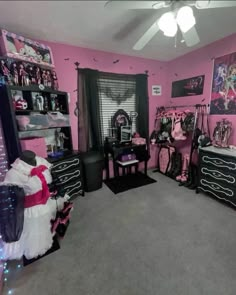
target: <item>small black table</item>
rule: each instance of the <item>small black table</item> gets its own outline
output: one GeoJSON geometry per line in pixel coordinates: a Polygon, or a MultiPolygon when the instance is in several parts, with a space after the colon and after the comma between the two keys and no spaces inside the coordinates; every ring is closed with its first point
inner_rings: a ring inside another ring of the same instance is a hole
{"type": "Polygon", "coordinates": [[[105,165],[106,173],[106,177],[107,181],[110,177],[109,164],[109,155],[111,155],[113,163],[113,167],[114,177],[118,176],[115,168],[116,166],[116,161],[118,160],[121,155],[128,154],[132,154],[132,153],[136,155],[136,159],[140,162],[145,162],[145,166],[144,170],[145,176],[147,173],[147,164],[150,157],[146,144],[142,145],[135,145],[131,143],[125,144],[119,144],[115,143],[105,142],[104,145],[105,165]]]}

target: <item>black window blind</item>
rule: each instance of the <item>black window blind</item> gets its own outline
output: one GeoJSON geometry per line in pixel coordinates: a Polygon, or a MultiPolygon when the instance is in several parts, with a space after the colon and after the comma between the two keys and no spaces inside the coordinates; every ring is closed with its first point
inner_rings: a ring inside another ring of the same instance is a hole
{"type": "MultiPolygon", "coordinates": [[[[111,128],[111,119],[112,117],[118,109],[122,109],[126,111],[129,116],[131,111],[136,111],[136,83],[135,76],[118,74],[100,73],[98,81],[99,104],[101,121],[102,140],[104,140],[106,136],[109,136],[109,128],[111,128]]],[[[136,118],[133,119],[132,128],[133,133],[136,129],[136,118]]]]}

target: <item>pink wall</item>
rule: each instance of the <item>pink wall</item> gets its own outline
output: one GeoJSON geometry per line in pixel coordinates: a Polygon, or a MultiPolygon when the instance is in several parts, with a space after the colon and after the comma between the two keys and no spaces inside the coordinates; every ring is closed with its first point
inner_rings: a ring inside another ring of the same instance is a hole
{"type": "MultiPolygon", "coordinates": [[[[210,101],[212,79],[213,65],[213,58],[225,55],[236,51],[236,33],[230,36],[215,42],[205,47],[183,56],[172,61],[168,62],[167,88],[167,102],[169,105],[170,99],[174,105],[183,104],[192,104],[201,103],[203,99],[205,99],[204,103],[209,103],[210,101]],[[171,85],[172,81],[179,80],[199,75],[203,75],[201,74],[205,74],[205,82],[204,91],[203,95],[187,97],[173,98],[171,99],[171,85]]],[[[211,134],[216,122],[217,121],[225,117],[225,115],[209,115],[211,134]]],[[[231,139],[231,143],[236,145],[236,131],[233,132],[231,139]]],[[[232,121],[235,126],[236,120],[236,115],[229,115],[228,119],[232,121]]]]}
{"type": "MultiPolygon", "coordinates": [[[[105,52],[89,49],[54,43],[48,43],[51,47],[53,52],[59,83],[60,89],[70,93],[70,109],[73,138],[73,145],[76,150],[78,139],[77,132],[77,123],[76,118],[73,113],[75,107],[76,97],[76,92],[73,91],[77,88],[77,79],[74,62],[79,61],[81,68],[89,68],[96,69],[107,72],[132,74],[143,73],[147,70],[149,71],[149,77],[148,81],[149,85],[149,113],[150,117],[149,124],[151,133],[153,128],[155,115],[156,106],[160,104],[164,104],[166,96],[166,74],[167,64],[153,60],[134,57],[105,52]],[[163,96],[151,96],[151,85],[162,85],[163,92],[163,96]],[[113,61],[118,59],[121,60],[117,63],[113,64],[113,61]],[[69,62],[64,60],[69,57],[69,62]]],[[[153,155],[149,162],[149,166],[155,167],[155,161],[156,149],[152,148],[151,154],[153,155]]]]}

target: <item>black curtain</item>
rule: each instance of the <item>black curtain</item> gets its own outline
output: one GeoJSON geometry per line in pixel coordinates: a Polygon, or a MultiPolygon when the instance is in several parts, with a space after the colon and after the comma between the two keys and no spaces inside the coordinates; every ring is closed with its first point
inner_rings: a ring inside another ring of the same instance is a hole
{"type": "Polygon", "coordinates": [[[80,80],[79,76],[81,75],[83,78],[83,82],[78,84],[79,88],[83,86],[83,91],[79,90],[78,92],[83,94],[80,98],[80,94],[77,100],[83,100],[86,105],[88,118],[87,117],[88,123],[87,129],[89,133],[89,139],[90,143],[87,149],[94,150],[100,150],[102,145],[101,138],[101,121],[99,109],[99,101],[98,86],[97,84],[99,72],[97,70],[87,69],[79,69],[78,76],[78,83],[80,80]]]}
{"type": "Polygon", "coordinates": [[[149,107],[148,86],[148,76],[145,74],[137,74],[136,77],[136,110],[138,114],[137,121],[137,129],[141,137],[146,138],[148,147],[149,145],[149,107]]]}

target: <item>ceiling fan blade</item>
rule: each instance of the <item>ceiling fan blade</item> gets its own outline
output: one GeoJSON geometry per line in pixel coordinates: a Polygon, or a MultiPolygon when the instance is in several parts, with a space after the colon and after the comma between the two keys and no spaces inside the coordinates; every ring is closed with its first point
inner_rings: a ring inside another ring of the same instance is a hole
{"type": "Polygon", "coordinates": [[[126,0],[120,1],[113,1],[111,0],[106,2],[105,7],[113,10],[117,9],[120,10],[139,9],[157,9],[165,7],[165,1],[124,1],[126,0]]]}
{"type": "Polygon", "coordinates": [[[183,37],[187,46],[187,47],[191,47],[199,43],[200,41],[198,34],[194,25],[191,29],[184,33],[183,31],[182,33],[183,37]]]}
{"type": "Polygon", "coordinates": [[[201,1],[196,1],[195,6],[197,7],[195,8],[202,9],[217,8],[232,7],[236,6],[236,1],[220,1],[216,0],[206,1],[199,0],[201,1]]]}
{"type": "Polygon", "coordinates": [[[159,30],[158,21],[157,19],[153,24],[143,35],[136,43],[133,47],[134,50],[139,50],[143,49],[146,45],[155,35],[159,30]]]}

